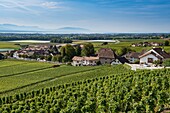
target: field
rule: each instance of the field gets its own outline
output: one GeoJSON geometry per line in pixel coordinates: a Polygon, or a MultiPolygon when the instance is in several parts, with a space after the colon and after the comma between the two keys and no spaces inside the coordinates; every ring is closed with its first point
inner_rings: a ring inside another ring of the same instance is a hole
{"type": "Polygon", "coordinates": [[[17,45],[15,45],[15,43],[8,42],[4,42],[0,41],[0,49],[19,49],[19,46],[17,45]]]}
{"type": "MultiPolygon", "coordinates": [[[[165,40],[161,39],[156,39],[158,40],[152,39],[143,40],[137,39],[120,39],[120,41],[119,39],[120,43],[108,43],[108,45],[102,45],[102,43],[100,42],[93,42],[96,52],[97,51],[101,48],[112,48],[114,50],[118,51],[123,47],[127,47],[135,51],[140,52],[145,49],[146,50],[148,50],[152,48],[153,47],[131,47],[129,46],[133,43],[146,42],[144,41],[151,42],[165,42],[165,40]]],[[[0,49],[6,48],[11,49],[18,49],[21,48],[17,45],[15,45],[16,43],[10,42],[0,42],[0,49]]],[[[79,40],[81,41],[75,41],[72,43],[81,44],[85,43],[86,42],[79,40]]],[[[170,52],[170,46],[165,46],[164,49],[169,52],[170,52]]],[[[17,43],[18,44],[33,44],[31,43],[17,43]]]]}
{"type": "MultiPolygon", "coordinates": [[[[130,48],[130,49],[135,51],[137,52],[141,52],[143,50],[148,50],[152,48],[153,47],[131,47],[132,42],[133,43],[146,42],[160,42],[164,43],[166,41],[162,39],[156,39],[158,40],[152,39],[143,40],[139,39],[122,39],[118,40],[121,42],[117,43],[109,43],[106,45],[102,45],[102,43],[100,42],[93,42],[93,44],[95,48],[96,52],[97,51],[101,48],[112,48],[112,49],[117,51],[118,53],[122,47],[126,47],[130,48]]],[[[164,49],[168,52],[170,52],[170,46],[164,46],[164,49]]],[[[81,41],[76,41],[75,43],[83,44],[84,42],[80,40],[81,41]]]]}
{"type": "Polygon", "coordinates": [[[103,66],[85,67],[77,67],[62,65],[58,67],[54,68],[53,67],[54,64],[43,63],[39,63],[23,61],[10,61],[6,60],[0,62],[1,77],[0,82],[0,91],[1,95],[0,102],[0,112],[22,112],[26,113],[30,112],[35,113],[35,112],[48,113],[46,112],[55,113],[65,113],[69,112],[76,113],[82,113],[86,112],[93,113],[100,113],[131,112],[138,113],[149,112],[160,112],[169,110],[170,106],[170,70],[166,69],[153,71],[145,70],[138,71],[134,72],[130,70],[124,65],[111,66],[107,65],[103,66]],[[9,71],[9,74],[1,72],[4,67],[7,67],[9,71]],[[14,71],[10,71],[10,67],[13,70],[13,67],[16,67],[16,72],[14,71]],[[33,71],[33,68],[38,69],[33,71]]]}
{"type": "Polygon", "coordinates": [[[33,89],[37,89],[45,87],[49,87],[54,86],[58,84],[68,83],[74,81],[80,80],[93,77],[109,75],[108,74],[116,73],[119,71],[114,72],[114,67],[107,66],[103,66],[89,67],[91,66],[83,67],[77,67],[62,65],[58,67],[53,67],[54,64],[35,62],[22,61],[10,60],[3,60],[5,61],[0,61],[0,95],[6,95],[13,94],[17,92],[19,93],[25,91],[30,91],[33,89]]]}

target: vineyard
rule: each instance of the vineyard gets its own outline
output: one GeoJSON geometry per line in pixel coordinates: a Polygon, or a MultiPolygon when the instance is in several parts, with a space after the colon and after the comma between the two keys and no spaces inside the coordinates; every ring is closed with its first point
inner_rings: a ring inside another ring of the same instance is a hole
{"type": "Polygon", "coordinates": [[[46,81],[38,83],[37,84],[39,86],[34,89],[32,85],[28,86],[32,88],[32,91],[29,91],[21,93],[17,93],[13,95],[9,96],[1,96],[0,101],[0,112],[18,113],[22,112],[27,113],[34,113],[38,112],[43,113],[82,113],[86,112],[93,113],[104,113],[127,112],[133,112],[137,113],[150,112],[161,112],[170,108],[170,70],[166,70],[146,71],[141,71],[133,72],[128,70],[121,65],[118,66],[114,66],[88,67],[76,67],[66,66],[54,68],[47,72],[43,70],[44,75],[40,73],[42,71],[38,71],[37,74],[32,73],[28,73],[28,75],[10,76],[11,77],[20,77],[18,78],[10,78],[9,80],[15,80],[21,79],[21,81],[15,81],[13,84],[15,88],[15,82],[20,82],[22,83],[17,83],[16,88],[21,86],[23,84],[27,85],[27,78],[29,82],[31,78],[33,83],[37,83],[36,82],[36,76],[41,78],[37,78],[37,80],[43,81],[43,79],[54,78],[46,81]],[[24,80],[23,76],[27,77],[23,83],[22,82],[24,80]],[[72,67],[72,71],[70,71],[72,67]]]}
{"type": "Polygon", "coordinates": [[[13,92],[10,94],[16,93],[16,91],[20,92],[25,88],[28,90],[26,91],[33,89],[30,87],[37,86],[35,87],[40,86],[37,84],[43,84],[47,85],[46,82],[50,83],[50,82],[54,81],[59,78],[73,74],[74,74],[91,71],[102,67],[81,67],[65,66],[65,65],[57,67],[52,67],[55,65],[53,64],[46,63],[42,63],[23,61],[0,61],[0,94],[3,95],[8,93],[9,92],[13,92]]]}
{"type": "Polygon", "coordinates": [[[69,83],[76,81],[102,76],[105,76],[109,74],[118,73],[122,73],[125,68],[120,69],[120,66],[96,66],[90,67],[92,66],[84,67],[77,67],[62,65],[58,67],[52,67],[56,64],[43,63],[37,62],[10,60],[6,60],[4,61],[0,61],[0,96],[7,96],[12,95],[16,93],[27,92],[31,91],[33,89],[42,89],[40,88],[55,86],[60,84],[69,83]]]}

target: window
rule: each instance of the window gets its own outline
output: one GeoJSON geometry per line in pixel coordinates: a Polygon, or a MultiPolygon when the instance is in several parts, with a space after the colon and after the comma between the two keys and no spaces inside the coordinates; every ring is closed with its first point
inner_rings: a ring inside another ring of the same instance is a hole
{"type": "Polygon", "coordinates": [[[153,63],[153,58],[148,58],[148,63],[153,63]]]}

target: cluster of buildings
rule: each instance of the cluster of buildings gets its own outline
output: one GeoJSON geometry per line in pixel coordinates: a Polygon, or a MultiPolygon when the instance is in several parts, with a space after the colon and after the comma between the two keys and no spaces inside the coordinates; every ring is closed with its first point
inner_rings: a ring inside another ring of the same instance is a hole
{"type": "Polygon", "coordinates": [[[135,47],[148,47],[152,46],[156,47],[159,46],[163,46],[163,43],[153,42],[141,42],[139,43],[134,43],[130,46],[135,47]]]}
{"type": "Polygon", "coordinates": [[[124,63],[129,61],[125,58],[123,57],[118,57],[112,49],[108,48],[104,48],[100,49],[97,53],[97,56],[95,57],[89,56],[91,57],[83,57],[75,56],[71,59],[73,60],[72,65],[75,66],[85,66],[90,65],[94,66],[100,64],[124,64],[124,63]]]}
{"type": "Polygon", "coordinates": [[[40,55],[41,57],[41,55],[45,56],[50,55],[50,51],[49,50],[50,46],[44,45],[35,45],[33,46],[29,46],[20,50],[18,50],[13,53],[13,57],[16,58],[25,57],[23,56],[28,57],[30,57],[34,55],[40,55]]]}
{"type": "Polygon", "coordinates": [[[74,56],[72,60],[73,60],[72,65],[75,66],[83,66],[92,65],[94,66],[100,64],[113,64],[111,65],[118,64],[131,63],[131,64],[135,63],[146,64],[150,64],[148,65],[155,63],[153,62],[160,60],[158,61],[163,62],[165,60],[170,58],[170,54],[165,51],[161,48],[152,48],[151,50],[147,51],[142,51],[141,53],[135,52],[129,52],[126,54],[122,56],[117,56],[112,49],[106,48],[102,48],[97,52],[97,56],[95,57],[89,56],[91,57],[82,57],[74,56]]]}
{"type": "MultiPolygon", "coordinates": [[[[164,49],[155,47],[148,51],[143,51],[139,53],[137,52],[129,52],[124,55],[120,56],[116,55],[114,51],[112,49],[108,48],[103,48],[99,49],[96,55],[97,56],[84,56],[82,57],[78,56],[74,56],[72,59],[72,65],[75,66],[86,66],[90,65],[93,66],[101,64],[113,64],[111,65],[120,64],[128,63],[135,64],[135,63],[142,64],[152,64],[156,61],[158,61],[162,62],[165,60],[170,58],[170,54],[168,53],[164,50],[164,49]]],[[[64,46],[65,45],[55,46],[51,47],[51,45],[32,45],[34,46],[29,46],[21,50],[16,51],[13,53],[13,57],[18,59],[24,56],[28,56],[25,58],[28,58],[35,55],[42,56],[46,56],[54,54],[57,54],[57,50],[60,46],[64,46]],[[56,52],[55,50],[56,48],[56,52]]],[[[2,57],[1,53],[0,56],[2,57]]],[[[154,43],[149,43],[152,44],[154,43]]],[[[72,45],[75,46],[77,45],[72,45]]]]}
{"type": "MultiPolygon", "coordinates": [[[[68,44],[64,44],[50,45],[51,44],[44,45],[40,44],[42,45],[30,45],[27,47],[23,48],[20,50],[15,51],[13,54],[13,58],[19,59],[22,58],[26,58],[24,57],[29,58],[30,58],[34,56],[39,56],[37,57],[42,56],[47,56],[51,55],[52,56],[58,54],[59,50],[60,47],[65,46],[68,44]]],[[[76,44],[69,44],[75,47],[76,46],[78,45],[76,44]]],[[[82,46],[81,44],[80,46],[82,46]]]]}

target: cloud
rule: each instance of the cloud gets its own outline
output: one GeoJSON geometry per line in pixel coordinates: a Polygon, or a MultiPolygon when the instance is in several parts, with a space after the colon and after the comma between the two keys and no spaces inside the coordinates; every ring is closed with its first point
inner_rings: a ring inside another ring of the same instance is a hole
{"type": "Polygon", "coordinates": [[[13,0],[1,0],[0,3],[0,7],[3,7],[3,9],[10,9],[12,11],[27,12],[27,13],[38,14],[38,12],[37,11],[32,9],[33,8],[28,7],[27,2],[15,0],[11,1],[13,0]]]}
{"type": "Polygon", "coordinates": [[[62,8],[61,6],[58,6],[62,3],[58,2],[45,2],[41,4],[43,7],[51,9],[55,9],[62,8]]]}
{"type": "Polygon", "coordinates": [[[43,8],[46,9],[67,9],[67,7],[63,6],[63,2],[53,2],[45,0],[21,0],[23,1],[17,0],[0,0],[0,8],[3,7],[3,10],[7,9],[12,11],[23,12],[34,14],[38,14],[42,12],[44,10],[39,10],[43,8]]]}

